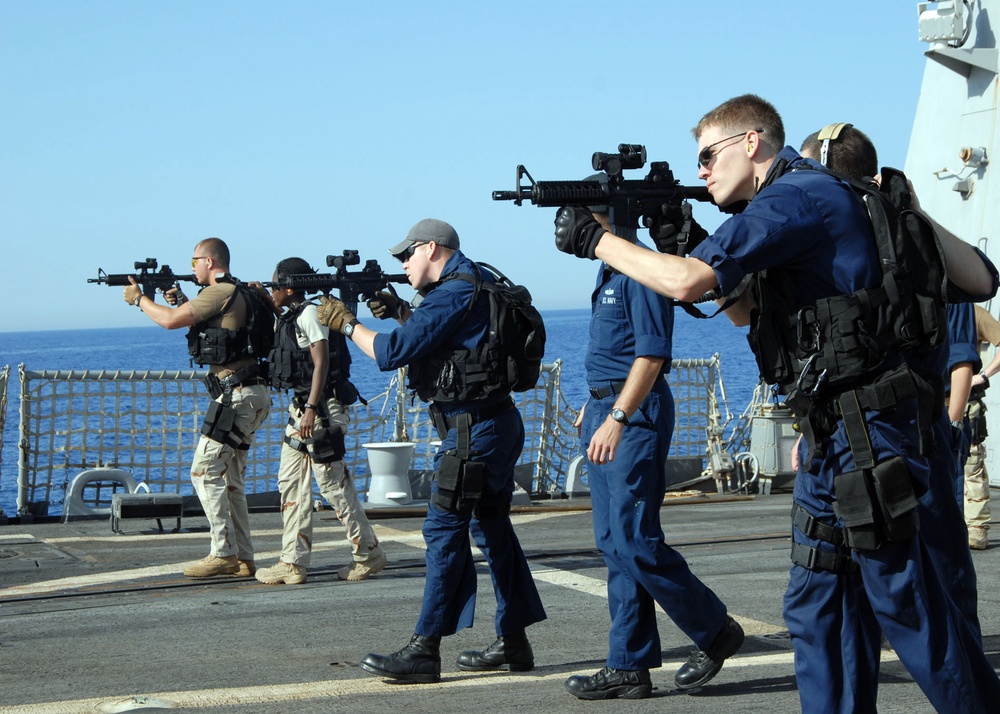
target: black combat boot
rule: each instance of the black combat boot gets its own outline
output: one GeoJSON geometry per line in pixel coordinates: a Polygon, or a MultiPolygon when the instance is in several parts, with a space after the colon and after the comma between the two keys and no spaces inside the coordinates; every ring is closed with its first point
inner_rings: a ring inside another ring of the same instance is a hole
{"type": "Polygon", "coordinates": [[[722,668],[724,660],[733,655],[743,644],[745,637],[742,627],[731,617],[727,616],[727,620],[721,632],[706,651],[697,651],[693,653],[677,672],[675,676],[675,683],[678,690],[689,690],[703,685],[713,678],[722,668]]]}
{"type": "Polygon", "coordinates": [[[631,699],[647,698],[651,696],[652,686],[648,669],[634,670],[618,670],[605,667],[594,675],[590,676],[571,676],[565,682],[566,689],[577,698],[588,700],[601,700],[614,698],[631,699]]]}
{"type": "Polygon", "coordinates": [[[426,637],[414,634],[407,646],[390,655],[369,654],[360,662],[360,667],[366,671],[378,676],[401,681],[431,683],[440,681],[440,656],[439,652],[440,636],[430,636],[426,637]]]}
{"type": "Polygon", "coordinates": [[[524,631],[501,636],[484,650],[480,651],[468,650],[461,653],[457,659],[457,664],[460,669],[470,671],[497,670],[507,668],[511,671],[519,672],[533,669],[534,662],[532,649],[524,631]]]}

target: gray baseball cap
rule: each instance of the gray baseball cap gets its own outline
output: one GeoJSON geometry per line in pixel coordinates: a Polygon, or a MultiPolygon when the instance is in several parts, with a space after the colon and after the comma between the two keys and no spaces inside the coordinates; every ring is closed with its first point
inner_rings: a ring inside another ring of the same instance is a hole
{"type": "Polygon", "coordinates": [[[410,247],[415,244],[434,242],[439,246],[451,249],[458,250],[460,246],[458,234],[450,224],[437,219],[428,218],[420,221],[411,228],[405,239],[393,247],[389,251],[393,256],[398,258],[410,247]]]}

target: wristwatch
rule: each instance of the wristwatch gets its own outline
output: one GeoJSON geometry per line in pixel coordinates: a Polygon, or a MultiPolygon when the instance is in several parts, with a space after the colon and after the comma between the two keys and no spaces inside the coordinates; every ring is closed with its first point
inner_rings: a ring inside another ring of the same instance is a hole
{"type": "Polygon", "coordinates": [[[342,330],[344,335],[348,338],[352,338],[355,327],[359,324],[359,320],[355,318],[345,325],[344,325],[342,330]]]}
{"type": "Polygon", "coordinates": [[[624,410],[616,407],[611,410],[610,415],[613,420],[621,424],[625,425],[629,424],[627,416],[624,410]]]}

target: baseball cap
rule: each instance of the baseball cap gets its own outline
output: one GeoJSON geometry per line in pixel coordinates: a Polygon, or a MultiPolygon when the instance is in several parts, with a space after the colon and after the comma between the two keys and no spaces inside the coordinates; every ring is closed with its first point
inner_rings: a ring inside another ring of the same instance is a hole
{"type": "Polygon", "coordinates": [[[420,243],[434,242],[441,247],[458,250],[460,246],[458,234],[450,224],[437,219],[429,218],[420,221],[411,228],[405,239],[393,247],[389,251],[393,256],[398,258],[412,245],[420,243]]]}

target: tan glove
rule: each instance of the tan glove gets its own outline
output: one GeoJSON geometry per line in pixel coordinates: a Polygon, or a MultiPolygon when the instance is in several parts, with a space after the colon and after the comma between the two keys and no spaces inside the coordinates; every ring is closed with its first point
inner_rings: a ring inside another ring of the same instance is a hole
{"type": "Polygon", "coordinates": [[[355,316],[350,312],[342,301],[336,298],[328,296],[321,296],[320,303],[317,308],[317,314],[320,323],[327,326],[332,330],[338,332],[342,332],[343,326],[355,319],[355,316]]]}
{"type": "Polygon", "coordinates": [[[375,297],[366,303],[373,316],[379,319],[399,319],[399,299],[394,295],[386,291],[380,291],[375,294],[375,297]]]}

